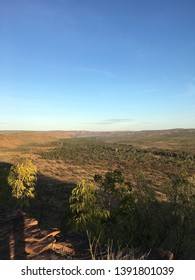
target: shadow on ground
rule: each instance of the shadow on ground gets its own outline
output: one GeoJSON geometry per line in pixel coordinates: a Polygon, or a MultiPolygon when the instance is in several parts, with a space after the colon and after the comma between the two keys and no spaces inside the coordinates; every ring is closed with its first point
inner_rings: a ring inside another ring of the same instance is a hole
{"type": "Polygon", "coordinates": [[[73,184],[68,182],[64,182],[39,174],[35,190],[37,196],[30,202],[31,207],[21,210],[17,210],[16,205],[16,201],[13,200],[11,194],[11,190],[7,182],[7,179],[11,165],[10,163],[0,162],[0,259],[8,260],[13,259],[67,259],[78,258],[79,254],[88,244],[85,236],[71,233],[68,227],[67,222],[71,214],[69,207],[69,199],[72,189],[76,186],[73,184]]]}

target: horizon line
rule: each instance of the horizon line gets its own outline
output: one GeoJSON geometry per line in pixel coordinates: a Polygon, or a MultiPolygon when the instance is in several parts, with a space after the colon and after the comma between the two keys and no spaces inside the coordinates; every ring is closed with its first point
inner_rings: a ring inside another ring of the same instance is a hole
{"type": "Polygon", "coordinates": [[[0,129],[0,132],[89,132],[100,133],[117,132],[138,132],[155,131],[163,131],[180,130],[195,130],[195,128],[187,128],[178,127],[174,128],[156,129],[151,129],[133,130],[98,130],[63,130],[59,129],[55,130],[56,129],[48,130],[36,130],[18,129],[0,129]]]}

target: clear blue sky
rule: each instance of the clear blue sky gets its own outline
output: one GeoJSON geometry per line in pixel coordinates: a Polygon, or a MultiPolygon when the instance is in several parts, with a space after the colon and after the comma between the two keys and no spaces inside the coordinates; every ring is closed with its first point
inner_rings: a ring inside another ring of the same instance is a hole
{"type": "Polygon", "coordinates": [[[16,0],[0,0],[0,130],[10,129],[19,130],[130,130],[162,129],[173,128],[195,128],[195,0],[16,0]]]}

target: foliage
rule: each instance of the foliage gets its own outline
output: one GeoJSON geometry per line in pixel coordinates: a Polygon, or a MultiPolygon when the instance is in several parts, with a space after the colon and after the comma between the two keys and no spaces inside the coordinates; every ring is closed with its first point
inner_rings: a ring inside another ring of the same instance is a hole
{"type": "Polygon", "coordinates": [[[24,205],[28,205],[29,201],[29,199],[31,199],[35,197],[35,183],[37,179],[37,170],[35,165],[29,160],[25,160],[25,161],[20,162],[15,165],[11,167],[10,172],[8,178],[8,182],[12,190],[12,196],[17,200],[17,204],[21,209],[24,205]]]}
{"type": "MultiPolygon", "coordinates": [[[[162,208],[156,197],[156,195],[150,181],[146,180],[142,174],[137,172],[134,175],[134,184],[129,182],[125,182],[122,173],[119,178],[123,178],[120,182],[120,185],[115,190],[112,196],[116,197],[115,198],[115,206],[117,206],[113,212],[112,218],[112,222],[111,231],[114,232],[115,238],[117,240],[122,240],[122,244],[125,245],[131,243],[131,245],[136,246],[153,246],[157,244],[163,238],[164,232],[164,224],[162,223],[163,217],[162,208]],[[113,231],[117,226],[117,232],[113,231]],[[159,225],[159,220],[161,222],[159,225]]],[[[105,178],[106,182],[107,175],[106,173],[105,178]]],[[[114,170],[113,174],[117,172],[114,170]]]]}
{"type": "Polygon", "coordinates": [[[104,175],[96,174],[94,177],[96,188],[83,182],[76,187],[73,191],[71,199],[71,209],[75,214],[74,218],[80,230],[90,232],[90,240],[97,240],[101,244],[107,244],[108,240],[112,240],[114,248],[120,242],[123,249],[128,245],[134,248],[140,247],[145,248],[150,248],[164,244],[174,251],[177,258],[181,258],[183,252],[194,243],[189,241],[193,238],[193,233],[195,229],[195,188],[193,183],[185,177],[173,178],[172,182],[166,190],[167,196],[167,202],[162,202],[157,198],[155,190],[149,181],[140,173],[136,171],[134,175],[134,183],[126,181],[120,169],[112,172],[108,172],[104,175]],[[101,238],[97,235],[101,233],[101,238]]]}
{"type": "Polygon", "coordinates": [[[167,180],[168,180],[172,177],[185,172],[189,177],[194,173],[195,165],[195,160],[194,162],[195,155],[191,152],[179,150],[173,150],[154,148],[140,148],[130,145],[127,141],[128,138],[121,143],[117,143],[113,140],[108,143],[104,140],[100,140],[93,138],[76,138],[61,140],[54,145],[51,150],[45,150],[38,153],[45,159],[58,160],[63,160],[68,165],[79,167],[83,169],[87,169],[87,179],[93,180],[93,174],[97,173],[97,167],[100,172],[111,171],[118,168],[123,172],[127,180],[131,181],[132,177],[132,173],[135,169],[144,174],[147,173],[147,178],[149,176],[154,186],[159,186],[167,180]]]}
{"type": "Polygon", "coordinates": [[[86,231],[87,229],[89,233],[95,235],[100,230],[99,225],[101,225],[102,221],[108,218],[109,216],[109,211],[105,210],[101,206],[97,204],[97,200],[95,190],[93,185],[87,184],[86,185],[85,181],[81,181],[81,183],[77,185],[77,187],[73,189],[72,194],[70,198],[70,206],[71,210],[74,215],[73,219],[75,223],[77,229],[81,231],[86,231]]]}
{"type": "MultiPolygon", "coordinates": [[[[82,183],[75,189],[73,191],[71,199],[71,209],[76,215],[74,218],[77,224],[81,230],[86,230],[92,233],[101,233],[101,240],[107,241],[112,238],[115,245],[120,240],[121,245],[125,246],[128,244],[141,246],[146,243],[151,246],[156,244],[160,239],[162,234],[159,230],[159,221],[162,213],[156,211],[159,207],[155,194],[150,185],[147,185],[143,177],[136,178],[137,182],[134,186],[130,182],[126,182],[122,173],[119,169],[112,172],[108,172],[103,176],[97,173],[94,178],[97,187],[95,192],[93,185],[86,185],[82,183]],[[159,213],[160,217],[156,214],[159,213]]],[[[91,238],[95,238],[96,236],[92,235],[91,238]]]]}
{"type": "Polygon", "coordinates": [[[166,229],[165,210],[162,203],[157,198],[153,186],[144,178],[142,174],[136,178],[136,188],[134,193],[135,197],[135,205],[134,210],[132,214],[132,222],[134,226],[133,236],[133,240],[134,246],[146,246],[149,248],[159,245],[165,237],[166,233],[166,229]]]}
{"type": "MultiPolygon", "coordinates": [[[[195,246],[194,242],[195,222],[195,187],[194,183],[190,179],[183,175],[181,175],[174,178],[171,183],[166,189],[167,195],[170,200],[170,216],[172,217],[171,221],[172,225],[170,233],[174,239],[174,250],[180,259],[186,251],[188,255],[194,251],[191,248],[195,246]]],[[[195,255],[192,256],[195,257],[195,255]]]]}
{"type": "Polygon", "coordinates": [[[112,172],[107,172],[104,176],[97,174],[93,177],[98,187],[97,194],[97,200],[100,205],[110,213],[110,216],[105,228],[107,239],[111,237],[116,241],[120,238],[125,241],[125,237],[124,234],[127,229],[127,223],[125,227],[125,221],[129,213],[131,213],[134,206],[134,198],[132,190],[132,186],[130,182],[126,182],[122,173],[120,170],[117,169],[112,172]]]}

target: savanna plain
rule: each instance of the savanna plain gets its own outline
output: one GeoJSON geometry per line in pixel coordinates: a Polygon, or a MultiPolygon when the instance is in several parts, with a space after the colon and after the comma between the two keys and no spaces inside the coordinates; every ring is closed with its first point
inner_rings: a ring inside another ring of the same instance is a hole
{"type": "Polygon", "coordinates": [[[129,259],[195,259],[195,129],[173,129],[171,130],[108,132],[70,131],[0,131],[0,259],[129,259]]]}

